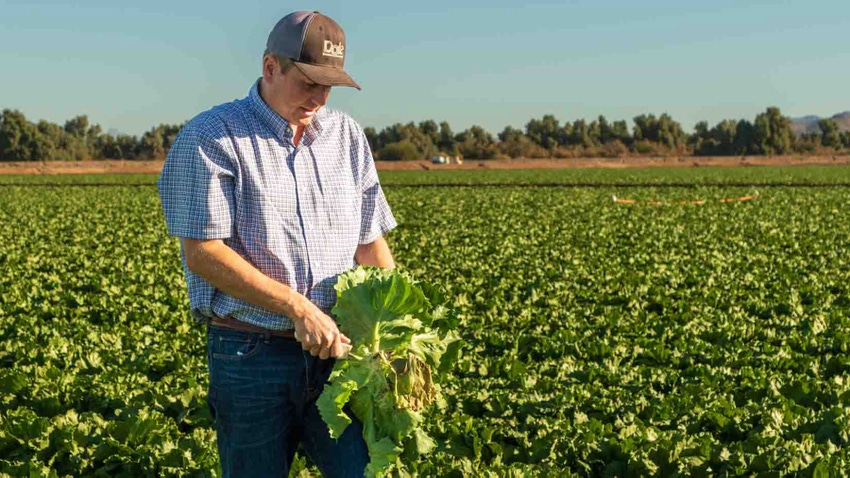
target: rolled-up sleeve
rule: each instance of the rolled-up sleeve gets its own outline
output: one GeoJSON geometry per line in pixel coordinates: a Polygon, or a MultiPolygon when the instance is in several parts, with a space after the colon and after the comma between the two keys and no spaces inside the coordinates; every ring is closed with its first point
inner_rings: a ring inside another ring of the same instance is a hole
{"type": "Polygon", "coordinates": [[[201,130],[190,122],[181,131],[169,151],[160,177],[157,184],[167,226],[168,233],[172,236],[204,240],[211,239],[225,239],[231,237],[236,211],[234,196],[236,169],[234,161],[222,143],[226,139],[218,138],[206,131],[201,130]]]}
{"type": "Polygon", "coordinates": [[[381,187],[370,148],[365,136],[361,134],[359,149],[363,162],[361,168],[362,173],[361,182],[361,192],[362,196],[361,209],[361,226],[359,240],[359,244],[370,244],[397,226],[397,224],[381,187]]]}

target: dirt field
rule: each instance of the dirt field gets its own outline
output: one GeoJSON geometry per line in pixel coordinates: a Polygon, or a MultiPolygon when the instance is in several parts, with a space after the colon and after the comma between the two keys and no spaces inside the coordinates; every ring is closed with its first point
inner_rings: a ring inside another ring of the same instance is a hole
{"type": "MultiPolygon", "coordinates": [[[[850,156],[783,156],[765,157],[759,156],[737,157],[638,157],[604,158],[544,159],[479,160],[466,160],[463,165],[445,165],[433,164],[428,161],[376,162],[377,170],[434,170],[471,169],[529,169],[552,168],[624,168],[669,167],[732,166],[789,166],[812,165],[850,165],[850,156]]],[[[71,174],[160,173],[164,161],[148,160],[143,161],[117,160],[100,160],[96,161],[62,162],[0,162],[0,175],[71,174]]]]}

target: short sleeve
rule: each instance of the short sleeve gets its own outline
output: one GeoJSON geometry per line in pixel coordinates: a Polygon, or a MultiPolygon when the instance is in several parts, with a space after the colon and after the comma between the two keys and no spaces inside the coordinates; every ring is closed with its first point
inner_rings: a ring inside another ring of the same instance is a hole
{"type": "Polygon", "coordinates": [[[368,244],[378,239],[397,226],[396,222],[379,182],[378,176],[370,148],[365,136],[361,132],[360,145],[360,152],[363,162],[361,168],[362,175],[360,184],[362,197],[361,208],[361,226],[359,238],[359,244],[368,244]]]}
{"type": "Polygon", "coordinates": [[[215,138],[207,132],[201,131],[191,121],[179,134],[169,151],[160,177],[157,184],[166,222],[168,233],[172,236],[196,239],[225,239],[231,237],[236,210],[234,196],[236,168],[230,155],[222,145],[223,138],[215,138]]]}

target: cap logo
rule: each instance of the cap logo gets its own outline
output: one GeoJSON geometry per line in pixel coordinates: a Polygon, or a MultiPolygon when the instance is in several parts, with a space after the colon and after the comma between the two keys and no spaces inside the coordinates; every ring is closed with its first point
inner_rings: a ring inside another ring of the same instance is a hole
{"type": "Polygon", "coordinates": [[[325,40],[323,46],[323,51],[322,55],[337,58],[344,58],[344,46],[342,42],[336,45],[335,46],[331,40],[325,40]]]}

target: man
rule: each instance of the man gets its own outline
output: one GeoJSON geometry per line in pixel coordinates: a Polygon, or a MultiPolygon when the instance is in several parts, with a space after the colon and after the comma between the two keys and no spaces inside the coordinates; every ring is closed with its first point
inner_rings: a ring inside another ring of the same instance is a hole
{"type": "Polygon", "coordinates": [[[369,145],[360,127],[345,114],[325,108],[331,86],[359,87],[343,68],[346,44],[343,31],[333,20],[317,12],[299,11],[286,16],[272,28],[263,58],[262,75],[244,99],[220,105],[195,117],[183,128],[168,155],[158,186],[170,235],[181,238],[181,252],[193,317],[208,323],[209,403],[215,422],[223,476],[286,476],[299,443],[326,476],[361,476],[369,459],[360,424],[356,420],[337,441],[332,439],[314,404],[333,366],[333,359],[344,356],[351,344],[329,315],[335,301],[335,277],[358,264],[394,268],[394,261],[383,235],[397,226],[379,184],[369,145]]]}

